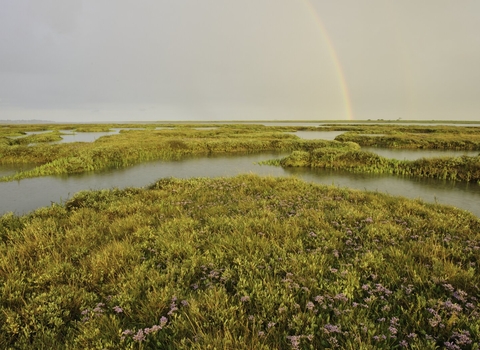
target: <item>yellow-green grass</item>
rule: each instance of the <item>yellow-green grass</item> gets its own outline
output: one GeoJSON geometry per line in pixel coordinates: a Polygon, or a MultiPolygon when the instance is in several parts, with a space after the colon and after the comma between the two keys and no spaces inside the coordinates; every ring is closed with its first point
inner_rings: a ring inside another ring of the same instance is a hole
{"type": "Polygon", "coordinates": [[[350,131],[336,137],[337,141],[348,141],[357,143],[362,146],[389,148],[438,149],[469,150],[480,150],[480,128],[460,128],[441,128],[433,129],[419,128],[416,130],[412,128],[402,131],[397,129],[385,130],[384,128],[380,129],[369,130],[366,128],[365,133],[372,132],[380,134],[379,136],[364,136],[358,131],[350,131]]]}
{"type": "Polygon", "coordinates": [[[41,144],[32,147],[24,145],[10,146],[0,146],[0,163],[36,163],[40,165],[32,170],[18,173],[14,175],[0,179],[0,181],[9,181],[29,177],[75,173],[127,166],[141,162],[163,159],[178,159],[186,156],[222,153],[257,152],[261,151],[307,149],[341,143],[329,141],[315,140],[303,140],[291,134],[256,126],[243,127],[233,126],[225,126],[210,130],[197,130],[189,126],[183,126],[171,129],[157,130],[125,130],[115,135],[104,136],[91,143],[41,144]]]}
{"type": "MultiPolygon", "coordinates": [[[[9,181],[29,177],[86,172],[118,167],[123,167],[142,162],[163,159],[178,159],[185,156],[196,155],[200,156],[215,153],[260,152],[274,150],[309,151],[321,147],[338,147],[350,141],[369,146],[457,149],[480,149],[480,127],[404,125],[334,125],[317,127],[313,126],[267,126],[256,124],[225,124],[205,123],[199,124],[152,123],[150,124],[97,124],[5,125],[0,127],[0,164],[37,163],[38,167],[29,171],[20,172],[12,176],[1,178],[0,181],[9,181]],[[113,128],[144,128],[140,130],[122,130],[120,134],[105,136],[91,143],[48,144],[51,141],[58,141],[61,137],[59,130],[70,130],[76,132],[107,131],[113,128]],[[285,133],[300,130],[322,131],[335,130],[346,130],[345,134],[337,137],[338,142],[307,140],[301,140],[297,136],[285,133]],[[10,137],[21,135],[28,131],[48,131],[52,132],[15,139],[10,137]],[[383,136],[362,136],[362,134],[386,134],[383,136]],[[168,129],[155,130],[156,126],[168,129]],[[207,127],[212,129],[194,129],[207,127]]],[[[449,174],[441,171],[440,178],[450,178],[449,174]]],[[[426,174],[423,170],[412,175],[426,174]]],[[[467,174],[465,178],[475,179],[467,174]]],[[[369,164],[362,167],[368,168],[369,164]]]]}
{"type": "Polygon", "coordinates": [[[468,156],[454,157],[426,158],[411,161],[407,160],[399,160],[386,158],[371,152],[363,151],[357,145],[357,149],[345,147],[336,147],[338,148],[326,147],[320,148],[310,151],[295,151],[284,159],[262,162],[266,164],[277,165],[285,167],[301,167],[320,168],[340,170],[345,170],[353,172],[374,173],[382,173],[405,176],[435,178],[437,179],[472,182],[480,182],[480,156],[472,157],[468,156]]]}
{"type": "Polygon", "coordinates": [[[164,178],[147,189],[105,190],[79,193],[62,205],[53,205],[19,217],[8,213],[0,218],[0,348],[31,349],[159,349],[317,349],[337,347],[343,349],[393,349],[405,346],[412,349],[438,349],[449,343],[464,349],[478,349],[480,322],[479,287],[480,239],[480,220],[467,212],[450,207],[379,194],[310,184],[290,178],[274,178],[247,175],[231,178],[178,180],[164,178]]]}

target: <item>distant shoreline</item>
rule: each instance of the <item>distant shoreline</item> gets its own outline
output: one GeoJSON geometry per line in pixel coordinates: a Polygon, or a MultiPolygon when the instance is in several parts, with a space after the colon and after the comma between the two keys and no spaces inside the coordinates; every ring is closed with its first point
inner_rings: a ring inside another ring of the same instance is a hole
{"type": "Polygon", "coordinates": [[[205,120],[199,121],[192,120],[188,121],[171,121],[167,120],[163,121],[98,121],[94,122],[88,121],[61,121],[39,120],[0,120],[0,124],[189,124],[193,123],[198,124],[247,124],[266,123],[270,124],[277,123],[283,123],[296,124],[300,123],[323,124],[476,124],[480,125],[480,121],[476,121],[434,120],[400,120],[370,119],[368,120],[284,120],[225,120],[209,121],[205,120]]]}

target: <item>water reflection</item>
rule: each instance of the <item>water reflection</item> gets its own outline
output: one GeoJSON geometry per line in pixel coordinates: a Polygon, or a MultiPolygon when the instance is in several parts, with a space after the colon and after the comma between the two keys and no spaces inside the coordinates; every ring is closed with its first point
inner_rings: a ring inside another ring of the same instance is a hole
{"type": "Polygon", "coordinates": [[[103,136],[118,134],[120,131],[100,132],[77,132],[65,131],[61,131],[62,133],[61,135],[62,139],[61,141],[53,142],[53,144],[65,143],[80,142],[93,142],[99,138],[103,136]]]}
{"type": "Polygon", "coordinates": [[[346,187],[360,190],[375,191],[397,196],[402,196],[415,199],[419,198],[427,202],[450,205],[467,210],[480,217],[480,208],[478,204],[480,200],[480,185],[474,183],[454,182],[443,180],[410,178],[393,176],[378,174],[361,174],[321,169],[299,168],[286,168],[286,173],[292,175],[299,177],[306,181],[342,187],[346,187]]]}
{"type": "Polygon", "coordinates": [[[282,176],[295,176],[303,180],[320,184],[340,186],[363,190],[375,191],[415,198],[420,198],[428,202],[435,202],[451,205],[471,211],[476,215],[480,217],[480,188],[479,184],[456,183],[438,180],[405,178],[385,175],[363,174],[358,174],[318,169],[302,168],[286,168],[259,165],[255,162],[269,159],[284,157],[287,153],[270,152],[270,153],[239,155],[226,155],[209,157],[184,159],[179,161],[159,161],[141,164],[128,168],[118,169],[101,172],[66,176],[55,176],[27,179],[15,182],[0,183],[0,214],[10,211],[20,214],[70,198],[74,193],[83,190],[111,188],[140,187],[148,185],[160,178],[170,177],[181,178],[230,176],[247,173],[254,173],[259,175],[282,176]]]}
{"type": "Polygon", "coordinates": [[[25,163],[23,164],[0,164],[0,177],[8,176],[13,175],[18,172],[23,171],[31,170],[37,166],[37,164],[33,163],[25,163]]]}
{"type": "Polygon", "coordinates": [[[55,144],[61,143],[82,142],[93,142],[101,137],[105,136],[109,136],[119,134],[123,130],[145,130],[145,128],[111,128],[110,131],[104,132],[76,132],[73,130],[60,130],[62,139],[61,141],[53,142],[55,144]]]}
{"type": "Polygon", "coordinates": [[[25,213],[40,207],[50,205],[51,202],[60,202],[67,199],[77,192],[83,190],[91,190],[118,187],[118,188],[147,186],[160,178],[171,177],[182,178],[232,176],[250,172],[262,175],[282,176],[286,173],[281,167],[261,166],[255,163],[264,160],[283,157],[287,153],[271,152],[269,153],[242,155],[228,155],[198,158],[191,158],[178,161],[158,161],[140,164],[129,168],[114,169],[102,172],[63,176],[52,176],[26,179],[12,182],[0,182],[0,215],[10,211],[20,214],[25,213]]]}

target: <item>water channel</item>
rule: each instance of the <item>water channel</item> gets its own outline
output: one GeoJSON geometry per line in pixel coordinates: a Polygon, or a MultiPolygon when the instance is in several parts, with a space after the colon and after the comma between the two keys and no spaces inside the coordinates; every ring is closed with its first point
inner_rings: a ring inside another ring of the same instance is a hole
{"type": "MultiPolygon", "coordinates": [[[[465,155],[468,156],[476,156],[480,154],[480,151],[458,150],[425,149],[395,149],[371,147],[362,147],[362,150],[374,153],[386,158],[390,158],[400,160],[414,160],[422,158],[447,157],[457,157],[465,155]]],[[[288,132],[301,138],[310,140],[315,139],[334,140],[339,135],[343,134],[345,131],[297,131],[295,132],[288,132]]],[[[380,134],[371,134],[374,136],[378,136],[380,134]]]]}
{"type": "MultiPolygon", "coordinates": [[[[242,155],[227,155],[198,158],[190,158],[178,161],[159,161],[141,164],[128,168],[78,175],[41,177],[12,182],[0,182],[0,215],[11,211],[17,214],[23,214],[40,207],[65,201],[78,191],[111,188],[139,187],[146,186],[161,178],[169,177],[182,178],[232,176],[244,173],[253,173],[261,175],[282,176],[295,176],[306,181],[322,184],[365,190],[382,192],[414,198],[420,198],[426,201],[452,205],[470,211],[480,217],[480,185],[429,179],[416,179],[374,174],[357,174],[319,169],[297,168],[284,169],[280,167],[262,166],[255,163],[264,160],[284,157],[287,153],[271,152],[267,153],[242,155]]],[[[388,158],[413,160],[424,157],[458,156],[462,155],[477,156],[479,151],[422,150],[388,149],[366,147],[362,150],[367,150],[388,158]]],[[[62,142],[92,142],[102,136],[118,134],[121,128],[105,132],[73,132],[64,130],[71,135],[62,135],[62,142]]],[[[344,131],[298,131],[293,133],[302,139],[319,139],[332,140],[344,131]]],[[[0,176],[8,176],[18,171],[32,169],[35,164],[23,165],[0,165],[0,176]]]]}
{"type": "Polygon", "coordinates": [[[159,161],[141,164],[127,168],[78,175],[62,176],[53,176],[25,179],[18,181],[0,183],[0,215],[10,211],[20,215],[43,206],[47,206],[54,202],[60,203],[72,197],[77,191],[110,188],[140,187],[146,186],[161,178],[169,177],[182,178],[232,176],[247,173],[275,176],[293,176],[314,183],[372,191],[384,192],[390,194],[423,199],[424,201],[452,205],[469,211],[480,217],[480,185],[474,184],[427,179],[415,179],[384,175],[357,174],[308,168],[288,168],[260,165],[255,163],[264,160],[283,157],[287,153],[269,153],[238,155],[227,155],[198,158],[190,158],[178,161],[159,161]]]}

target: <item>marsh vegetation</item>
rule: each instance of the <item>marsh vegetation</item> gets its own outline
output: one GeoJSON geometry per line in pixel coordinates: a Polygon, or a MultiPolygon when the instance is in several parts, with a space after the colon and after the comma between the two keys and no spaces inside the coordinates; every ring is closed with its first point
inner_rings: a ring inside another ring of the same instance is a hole
{"type": "MultiPolygon", "coordinates": [[[[21,216],[10,213],[0,217],[0,348],[148,349],[188,349],[223,348],[248,349],[317,349],[322,348],[367,349],[409,348],[414,349],[478,349],[480,336],[480,273],[480,218],[457,208],[370,192],[310,184],[296,179],[244,175],[228,178],[160,179],[147,188],[110,189],[79,192],[65,202],[45,207],[21,216]]],[[[303,140],[286,132],[320,129],[307,127],[268,127],[257,125],[170,125],[168,129],[155,130],[156,124],[141,130],[128,130],[87,143],[16,145],[9,138],[30,130],[0,127],[0,164],[38,163],[38,167],[6,177],[2,181],[54,174],[70,174],[126,166],[154,159],[180,159],[186,156],[279,150],[291,152],[290,156],[272,163],[283,166],[326,167],[366,172],[405,167],[406,176],[426,176],[413,169],[446,169],[445,179],[471,181],[478,176],[479,157],[465,157],[415,162],[393,161],[362,150],[357,141],[303,140]],[[199,126],[217,128],[197,130],[199,126]]],[[[373,125],[357,127],[358,133],[377,134],[411,133],[399,129],[373,125]]],[[[456,133],[456,142],[480,131],[466,128],[456,133]]],[[[84,126],[86,132],[101,131],[118,125],[84,126]]],[[[41,126],[53,134],[65,126],[41,126]]],[[[344,125],[349,134],[356,126],[344,125]]]]}
{"type": "MultiPolygon", "coordinates": [[[[480,150],[480,127],[397,125],[328,125],[320,127],[296,126],[268,126],[251,124],[145,124],[105,125],[60,125],[26,126],[4,126],[0,128],[0,164],[35,163],[39,165],[34,169],[0,179],[2,181],[9,181],[29,177],[77,173],[129,166],[141,162],[163,159],[179,159],[186,156],[246,152],[277,151],[311,151],[325,147],[336,148],[348,147],[354,143],[361,146],[396,148],[403,148],[480,150]],[[50,144],[61,139],[61,131],[70,130],[78,133],[85,132],[106,132],[115,128],[127,128],[116,134],[101,137],[93,142],[78,142],[67,144],[50,144]],[[302,139],[290,133],[307,131],[345,132],[335,137],[336,142],[325,140],[302,139]],[[26,131],[49,131],[44,133],[18,138],[11,137],[24,135],[26,131]],[[32,148],[31,143],[37,143],[32,148]]],[[[438,165],[426,165],[434,167],[431,172],[423,167],[414,171],[401,169],[400,174],[412,176],[431,176],[456,180],[477,181],[477,177],[468,174],[477,171],[475,158],[462,158],[460,165],[458,160],[448,160],[438,165]],[[468,165],[467,174],[458,176],[458,169],[468,165]],[[448,165],[455,164],[454,172],[450,172],[448,165]],[[442,167],[447,167],[445,174],[442,167]]],[[[341,157],[353,157],[352,162],[356,164],[368,155],[351,152],[341,157]]],[[[356,170],[372,171],[369,166],[357,166],[356,170]]],[[[381,169],[385,161],[367,159],[382,163],[381,169]]],[[[352,167],[344,166],[346,170],[352,167]]]]}
{"type": "Polygon", "coordinates": [[[91,348],[106,349],[129,348],[236,348],[240,349],[297,348],[391,349],[404,346],[416,349],[434,349],[447,343],[470,349],[478,348],[480,320],[479,289],[480,220],[473,215],[448,207],[371,193],[308,184],[294,179],[240,176],[233,178],[178,180],[164,178],[146,189],[107,190],[79,193],[63,205],[53,205],[20,217],[6,215],[1,218],[1,325],[0,346],[23,348],[91,348]]]}
{"type": "Polygon", "coordinates": [[[480,182],[480,156],[443,157],[439,158],[423,158],[416,160],[404,160],[388,159],[371,152],[362,151],[358,145],[356,149],[348,146],[342,147],[324,147],[308,151],[295,151],[287,157],[280,160],[266,161],[265,164],[278,164],[284,167],[302,167],[321,168],[368,173],[382,173],[414,177],[425,177],[457,181],[480,182]]]}

